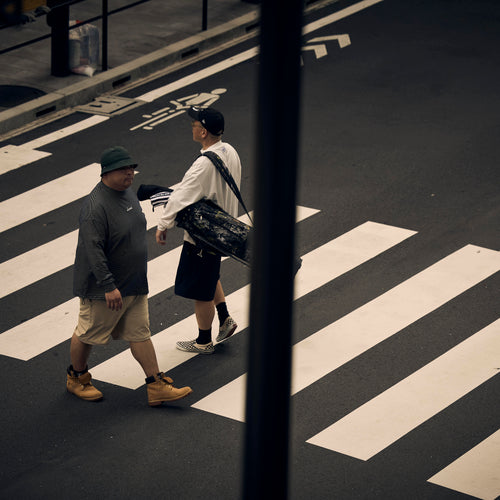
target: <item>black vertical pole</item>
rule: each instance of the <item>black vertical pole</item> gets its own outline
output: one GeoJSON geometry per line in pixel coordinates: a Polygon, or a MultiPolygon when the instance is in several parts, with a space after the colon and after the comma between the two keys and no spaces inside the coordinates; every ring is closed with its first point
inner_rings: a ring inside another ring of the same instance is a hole
{"type": "Polygon", "coordinates": [[[260,62],[259,68],[257,138],[257,168],[255,188],[255,226],[252,243],[253,256],[250,312],[249,359],[246,406],[246,423],[243,498],[250,500],[265,498],[286,499],[288,494],[289,413],[290,401],[294,242],[300,108],[300,58],[303,0],[267,0],[261,3],[260,62]]]}
{"type": "Polygon", "coordinates": [[[108,68],[108,0],[102,0],[102,60],[102,71],[106,71],[108,68]]]}
{"type": "Polygon", "coordinates": [[[207,30],[208,26],[208,0],[203,0],[202,9],[202,30],[205,31],[207,30]]]}
{"type": "Polygon", "coordinates": [[[59,7],[54,7],[48,15],[47,21],[51,29],[51,74],[54,76],[66,76],[70,74],[69,61],[69,5],[63,5],[59,7]]]}

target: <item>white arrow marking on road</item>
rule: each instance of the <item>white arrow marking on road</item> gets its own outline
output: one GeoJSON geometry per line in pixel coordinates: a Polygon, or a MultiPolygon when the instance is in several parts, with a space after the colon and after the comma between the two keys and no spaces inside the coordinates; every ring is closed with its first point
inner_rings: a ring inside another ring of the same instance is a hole
{"type": "Polygon", "coordinates": [[[336,35],[320,37],[315,38],[309,41],[308,43],[315,43],[329,41],[333,40],[337,40],[341,49],[351,44],[350,37],[348,34],[342,34],[340,35],[336,35]]]}
{"type": "Polygon", "coordinates": [[[302,51],[309,50],[313,50],[315,53],[316,59],[318,59],[327,55],[326,45],[322,44],[320,45],[310,45],[302,47],[302,51]]]}

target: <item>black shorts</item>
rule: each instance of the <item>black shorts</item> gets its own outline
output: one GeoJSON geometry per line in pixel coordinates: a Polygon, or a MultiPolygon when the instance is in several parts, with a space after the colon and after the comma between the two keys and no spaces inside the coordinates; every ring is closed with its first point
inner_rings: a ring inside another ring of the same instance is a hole
{"type": "Polygon", "coordinates": [[[210,301],[214,299],[216,288],[220,275],[220,270],[221,256],[204,249],[195,246],[188,242],[184,242],[181,254],[175,282],[175,293],[180,296],[191,299],[203,301],[210,301]]]}

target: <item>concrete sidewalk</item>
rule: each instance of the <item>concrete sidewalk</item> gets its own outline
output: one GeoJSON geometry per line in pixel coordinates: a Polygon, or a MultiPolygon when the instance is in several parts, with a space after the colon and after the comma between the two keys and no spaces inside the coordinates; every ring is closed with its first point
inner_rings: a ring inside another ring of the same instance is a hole
{"type": "MultiPolygon", "coordinates": [[[[0,55],[0,137],[41,117],[48,117],[61,110],[92,101],[97,96],[118,90],[122,84],[130,84],[185,60],[191,60],[217,46],[257,30],[259,11],[258,5],[239,0],[209,0],[207,30],[202,32],[202,0],[183,0],[179,2],[168,0],[151,0],[112,15],[108,19],[108,71],[101,71],[100,65],[92,77],[76,74],[61,77],[51,76],[51,39],[46,39],[0,55]]],[[[32,23],[0,30],[0,51],[50,33],[45,16],[40,16],[32,23]]],[[[101,0],[86,0],[70,7],[70,19],[88,20],[101,14],[101,0]]],[[[132,0],[109,0],[109,11],[131,4],[132,0]]],[[[101,31],[101,20],[91,23],[101,31]]]]}
{"type": "MultiPolygon", "coordinates": [[[[51,76],[51,39],[43,40],[0,55],[0,140],[5,140],[17,130],[37,120],[49,120],[64,110],[87,103],[104,94],[118,93],[128,85],[136,83],[157,72],[165,72],[225,44],[258,35],[260,7],[256,3],[240,0],[208,0],[207,30],[202,30],[202,0],[184,0],[177,2],[170,0],[150,0],[109,16],[108,21],[108,71],[102,71],[99,65],[96,72],[92,77],[76,74],[61,77],[51,76]]],[[[22,26],[0,29],[0,51],[50,33],[46,16],[40,16],[33,22],[22,26]]],[[[70,19],[84,21],[101,15],[102,0],[85,0],[70,7],[70,19]]],[[[339,0],[307,0],[306,11],[319,9],[339,0]]],[[[109,0],[108,12],[135,2],[131,0],[109,0]]],[[[101,20],[96,20],[93,24],[101,31],[101,20]]]]}

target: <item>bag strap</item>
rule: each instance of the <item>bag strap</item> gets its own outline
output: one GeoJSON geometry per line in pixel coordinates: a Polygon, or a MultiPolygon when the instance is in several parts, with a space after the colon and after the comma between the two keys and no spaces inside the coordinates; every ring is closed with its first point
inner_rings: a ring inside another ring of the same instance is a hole
{"type": "Polygon", "coordinates": [[[222,160],[215,152],[211,151],[207,151],[199,155],[209,158],[215,166],[223,178],[229,186],[235,195],[245,211],[251,222],[253,225],[253,221],[245,205],[240,192],[237,185],[228,169],[222,160]]]}

